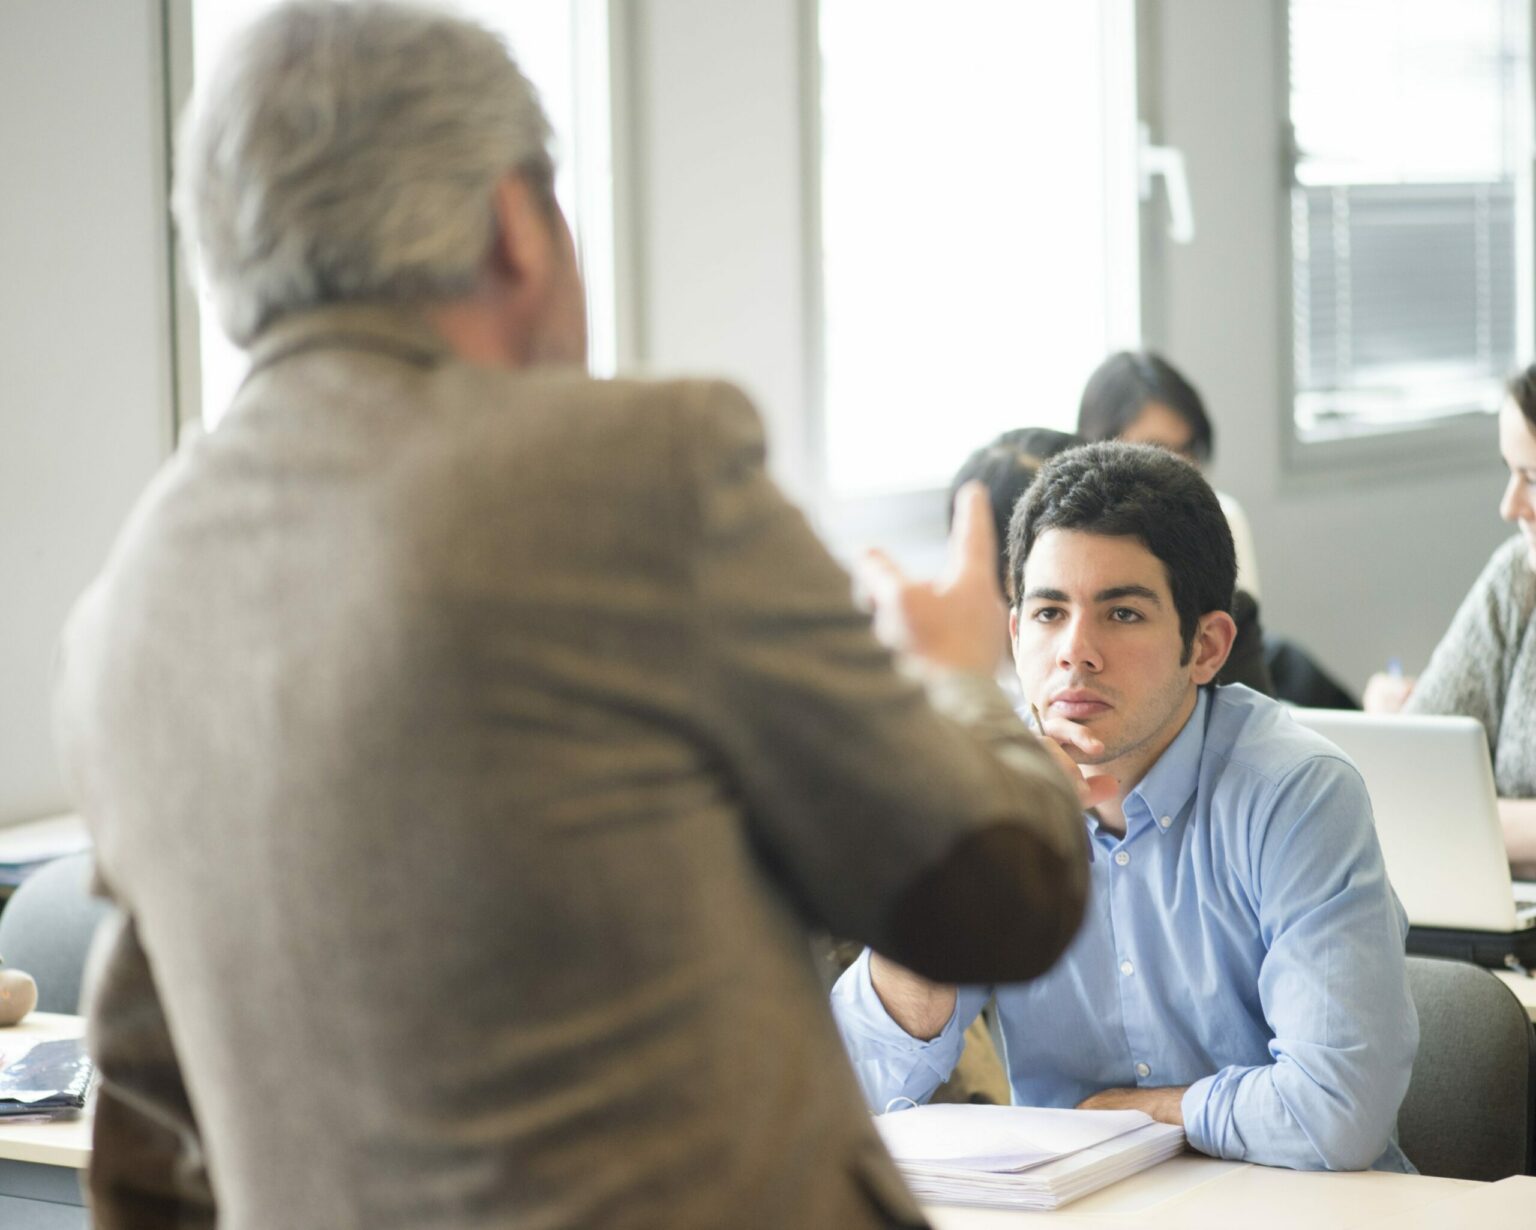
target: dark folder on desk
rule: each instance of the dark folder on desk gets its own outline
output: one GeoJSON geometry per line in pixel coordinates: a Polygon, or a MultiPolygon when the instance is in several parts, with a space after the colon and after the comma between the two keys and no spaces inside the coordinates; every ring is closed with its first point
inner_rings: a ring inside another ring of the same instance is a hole
{"type": "Polygon", "coordinates": [[[1335,743],[1357,767],[1370,794],[1376,828],[1388,874],[1409,918],[1408,952],[1453,958],[1493,967],[1536,963],[1536,886],[1511,881],[1498,813],[1497,796],[1484,728],[1472,718],[1455,716],[1382,716],[1340,711],[1297,709],[1294,719],[1335,743]]]}
{"type": "Polygon", "coordinates": [[[94,1065],[86,1052],[84,1039],[64,1039],[39,1042],[0,1069],[0,1116],[55,1114],[83,1109],[95,1075],[94,1065]]]}

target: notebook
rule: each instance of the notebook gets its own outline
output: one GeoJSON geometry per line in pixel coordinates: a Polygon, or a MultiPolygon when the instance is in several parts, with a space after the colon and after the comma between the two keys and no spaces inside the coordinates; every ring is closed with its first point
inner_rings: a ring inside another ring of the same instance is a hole
{"type": "Polygon", "coordinates": [[[1367,786],[1388,874],[1412,925],[1408,950],[1503,965],[1511,955],[1523,963],[1536,958],[1536,884],[1511,881],[1497,808],[1497,797],[1484,727],[1476,719],[1460,716],[1371,715],[1346,711],[1295,709],[1294,720],[1331,740],[1356,764],[1367,786]]]}
{"type": "Polygon", "coordinates": [[[1049,1211],[1182,1152],[1186,1141],[1182,1129],[1153,1121],[1141,1111],[1109,1111],[956,1104],[922,1106],[875,1116],[875,1124],[910,1189],[921,1202],[1049,1211]]]}
{"type": "Polygon", "coordinates": [[[38,1042],[0,1067],[0,1116],[57,1114],[80,1110],[84,1107],[95,1077],[94,1065],[86,1052],[84,1040],[77,1038],[38,1042]]]}

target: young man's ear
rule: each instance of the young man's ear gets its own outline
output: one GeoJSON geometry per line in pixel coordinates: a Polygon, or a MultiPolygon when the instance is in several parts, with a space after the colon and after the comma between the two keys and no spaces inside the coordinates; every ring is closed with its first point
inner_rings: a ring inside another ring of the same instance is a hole
{"type": "Polygon", "coordinates": [[[1008,634],[1010,646],[1016,647],[1018,638],[1019,608],[1012,605],[1009,609],[1008,624],[1008,634]]]}
{"type": "Polygon", "coordinates": [[[1212,611],[1200,617],[1191,650],[1191,666],[1193,682],[1200,686],[1213,681],[1227,660],[1237,635],[1236,625],[1231,615],[1223,611],[1212,611]]]}

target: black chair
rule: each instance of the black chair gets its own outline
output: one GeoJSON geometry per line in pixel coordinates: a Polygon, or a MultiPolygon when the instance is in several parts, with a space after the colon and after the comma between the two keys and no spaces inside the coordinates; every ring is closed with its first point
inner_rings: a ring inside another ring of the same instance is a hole
{"type": "Polygon", "coordinates": [[[1419,1019],[1421,1039],[1411,1081],[1398,1120],[1400,1146],[1422,1174],[1485,1181],[1536,1172],[1536,1033],[1524,1007],[1507,987],[1488,970],[1458,961],[1408,956],[1409,985],[1419,1019]]]}
{"type": "Polygon", "coordinates": [[[62,857],[44,865],[25,879],[0,912],[0,957],[6,965],[25,971],[36,980],[39,992],[37,1011],[75,1013],[80,1010],[82,979],[87,957],[99,924],[113,911],[110,904],[89,894],[91,859],[89,852],[62,857]]]}

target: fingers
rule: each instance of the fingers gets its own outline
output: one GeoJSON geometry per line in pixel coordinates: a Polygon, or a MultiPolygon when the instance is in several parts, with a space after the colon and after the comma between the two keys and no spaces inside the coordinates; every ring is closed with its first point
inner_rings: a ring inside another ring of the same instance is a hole
{"type": "Polygon", "coordinates": [[[872,548],[864,552],[858,563],[858,578],[866,599],[873,608],[873,630],[877,639],[888,648],[898,652],[919,652],[922,646],[914,644],[914,632],[908,610],[909,600],[915,588],[897,563],[882,550],[872,548]]]}
{"type": "Polygon", "coordinates": [[[1059,744],[1076,748],[1089,757],[1096,757],[1103,754],[1105,747],[1101,740],[1091,734],[1085,727],[1063,719],[1053,719],[1044,723],[1042,733],[1059,744]]]}
{"type": "Polygon", "coordinates": [[[1062,773],[1075,786],[1081,809],[1087,810],[1114,799],[1118,792],[1118,783],[1113,777],[1106,775],[1084,776],[1080,766],[1076,764],[1059,742],[1047,735],[1041,735],[1039,740],[1062,773]]]}
{"type": "Polygon", "coordinates": [[[891,604],[907,582],[907,578],[897,563],[884,551],[878,548],[869,548],[856,561],[857,580],[866,597],[878,607],[891,604]]]}
{"type": "Polygon", "coordinates": [[[1388,714],[1400,712],[1405,705],[1415,683],[1414,677],[1380,673],[1376,673],[1369,679],[1362,698],[1363,709],[1368,713],[1388,714]]]}
{"type": "Polygon", "coordinates": [[[965,577],[976,575],[990,579],[995,589],[996,565],[998,549],[989,493],[985,486],[974,480],[964,484],[956,494],[952,529],[949,538],[946,583],[952,584],[965,577]]]}

